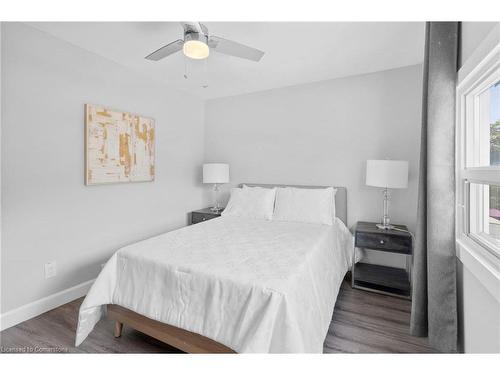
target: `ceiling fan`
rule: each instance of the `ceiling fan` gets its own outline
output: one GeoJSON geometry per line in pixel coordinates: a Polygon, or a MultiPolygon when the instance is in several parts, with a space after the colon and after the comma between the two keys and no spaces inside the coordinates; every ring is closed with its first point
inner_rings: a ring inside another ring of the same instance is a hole
{"type": "Polygon", "coordinates": [[[264,52],[254,48],[229,40],[212,35],[209,35],[207,27],[201,23],[197,22],[181,22],[184,32],[184,38],[172,42],[162,47],[145,57],[148,60],[157,61],[162,59],[181,50],[188,57],[194,59],[204,59],[208,57],[211,50],[220,53],[258,62],[264,54],[264,52]]]}

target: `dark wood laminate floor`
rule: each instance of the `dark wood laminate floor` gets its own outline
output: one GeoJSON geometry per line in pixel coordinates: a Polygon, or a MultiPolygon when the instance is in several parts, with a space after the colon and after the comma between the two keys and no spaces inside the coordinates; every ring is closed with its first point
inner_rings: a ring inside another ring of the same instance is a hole
{"type": "MultiPolygon", "coordinates": [[[[353,289],[344,281],[339,294],[332,320],[324,346],[324,353],[428,353],[433,351],[427,344],[427,339],[409,336],[410,301],[353,289]]],[[[177,349],[171,347],[132,329],[125,327],[121,338],[117,339],[113,337],[113,322],[103,318],[80,347],[74,348],[74,341],[78,309],[83,299],[78,299],[0,333],[1,352],[25,351],[27,347],[38,352],[129,353],[180,353],[177,349]]]]}

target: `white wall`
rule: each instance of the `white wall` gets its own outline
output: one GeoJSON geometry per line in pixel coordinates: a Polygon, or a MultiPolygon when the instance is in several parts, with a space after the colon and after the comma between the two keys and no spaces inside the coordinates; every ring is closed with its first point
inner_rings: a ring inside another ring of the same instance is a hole
{"type": "Polygon", "coordinates": [[[122,245],[185,225],[188,211],[204,206],[199,166],[203,163],[204,123],[204,105],[200,100],[148,80],[112,62],[22,24],[8,23],[3,28],[1,88],[3,104],[2,113],[2,270],[1,287],[2,313],[96,277],[102,263],[122,245]],[[156,180],[152,183],[132,183],[90,187],[84,186],[84,103],[96,103],[153,117],[156,121],[156,180]],[[57,261],[58,276],[44,280],[44,263],[48,261],[57,261]]]}
{"type": "Polygon", "coordinates": [[[500,353],[500,303],[465,265],[458,261],[457,266],[458,310],[459,308],[459,342],[461,351],[468,353],[500,353]]]}
{"type": "MultiPolygon", "coordinates": [[[[500,299],[497,294],[496,298],[480,279],[485,280],[485,275],[477,275],[476,272],[493,272],[480,266],[470,270],[466,264],[457,259],[458,314],[459,318],[459,339],[460,349],[467,353],[500,353],[500,299]]],[[[500,23],[496,22],[462,22],[461,33],[461,66],[465,65],[470,58],[469,63],[479,63],[484,56],[480,55],[490,52],[487,47],[481,45],[495,26],[499,27],[500,23]]],[[[469,72],[474,68],[466,65],[465,70],[469,72]]],[[[498,289],[493,288],[496,293],[498,289]]],[[[495,40],[500,40],[498,36],[495,40]]]]}
{"type": "MultiPolygon", "coordinates": [[[[379,221],[382,213],[382,194],[380,189],[366,186],[364,180],[367,159],[388,158],[410,160],[410,177],[408,190],[392,190],[391,216],[394,222],[407,224],[413,231],[416,220],[418,161],[421,123],[422,67],[418,65],[388,71],[266,91],[240,96],[209,100],[206,105],[205,160],[216,162],[230,163],[232,184],[244,182],[327,185],[346,186],[348,193],[348,223],[350,227],[359,220],[379,221]]],[[[401,258],[392,255],[388,261],[395,260],[395,265],[401,265],[401,258]]]]}
{"type": "Polygon", "coordinates": [[[488,34],[498,23],[496,22],[461,22],[461,30],[460,53],[460,61],[459,65],[462,66],[469,58],[479,45],[485,38],[488,34]]]}

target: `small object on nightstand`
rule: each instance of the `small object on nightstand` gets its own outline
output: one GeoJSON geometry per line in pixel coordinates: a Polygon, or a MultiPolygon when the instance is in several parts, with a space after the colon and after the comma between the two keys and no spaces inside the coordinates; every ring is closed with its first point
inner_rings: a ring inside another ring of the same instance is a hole
{"type": "Polygon", "coordinates": [[[205,209],[196,210],[191,212],[191,224],[194,224],[202,222],[221,216],[222,210],[225,208],[221,208],[221,210],[217,212],[215,212],[210,208],[203,208],[205,209]]]}
{"type": "MultiPolygon", "coordinates": [[[[352,269],[352,287],[375,292],[404,298],[411,299],[411,275],[404,269],[365,263],[354,263],[352,269]]],[[[394,225],[395,229],[379,229],[376,223],[362,222],[358,222],[355,231],[355,249],[360,248],[366,250],[373,250],[405,255],[408,264],[408,257],[411,261],[412,251],[412,237],[405,225],[394,225]]]]}

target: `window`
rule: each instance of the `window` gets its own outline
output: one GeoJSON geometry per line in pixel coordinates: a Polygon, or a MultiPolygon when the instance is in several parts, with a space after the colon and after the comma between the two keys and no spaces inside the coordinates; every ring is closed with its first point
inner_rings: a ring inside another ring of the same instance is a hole
{"type": "Polygon", "coordinates": [[[473,242],[500,259],[500,63],[497,52],[485,60],[460,83],[457,90],[457,205],[457,237],[473,242]]]}

